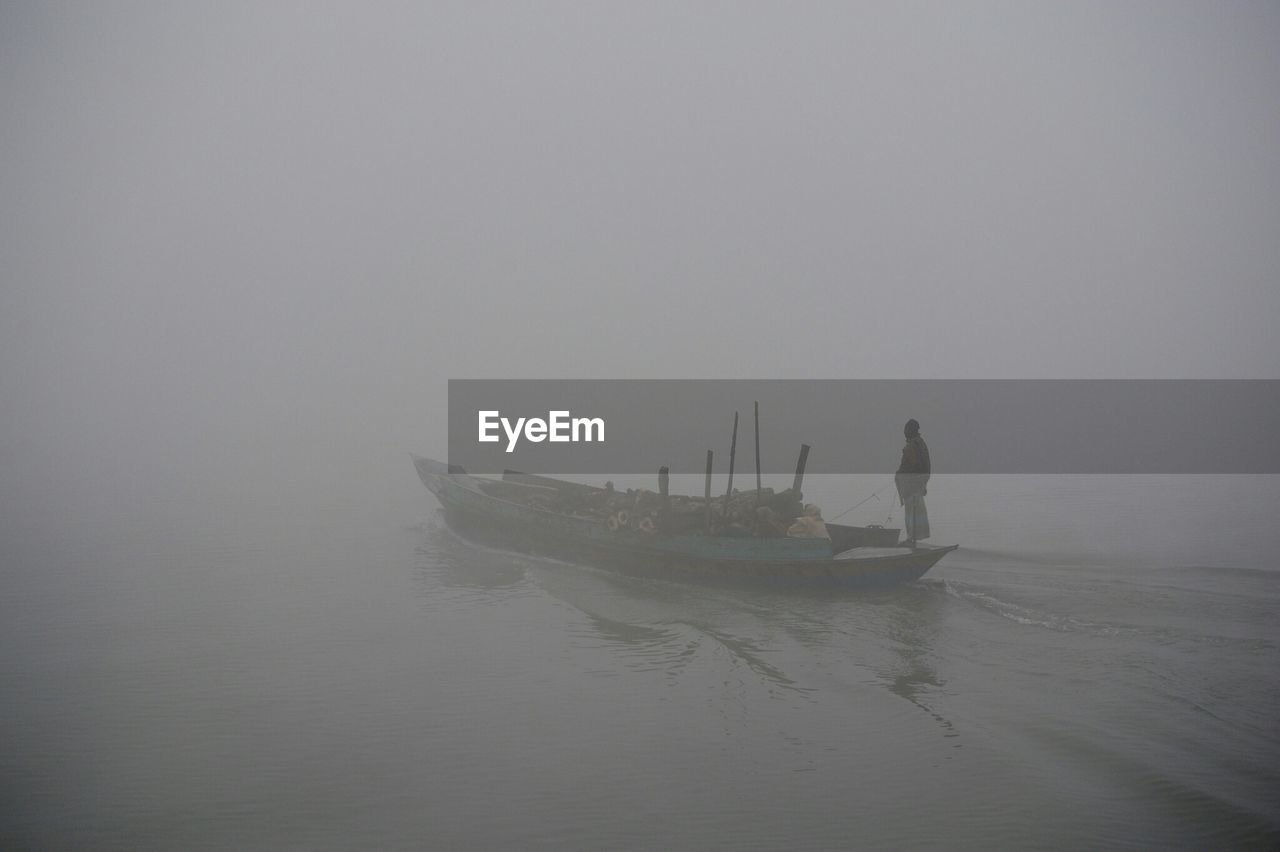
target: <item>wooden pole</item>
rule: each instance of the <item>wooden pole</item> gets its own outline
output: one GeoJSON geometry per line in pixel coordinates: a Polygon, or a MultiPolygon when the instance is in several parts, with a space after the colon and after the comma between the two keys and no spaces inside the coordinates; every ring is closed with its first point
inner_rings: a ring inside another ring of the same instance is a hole
{"type": "Polygon", "coordinates": [[[738,412],[735,411],[734,422],[731,441],[729,464],[728,483],[724,503],[724,514],[726,521],[728,517],[729,503],[732,493],[732,487],[736,450],[736,441],[738,426],[738,412]]]}
{"type": "Polygon", "coordinates": [[[756,505],[759,506],[761,499],[761,475],[760,452],[759,419],[759,405],[757,400],[754,404],[755,436],[755,461],[756,483],[756,505]]]}
{"type": "Polygon", "coordinates": [[[802,443],[792,488],[797,494],[797,499],[799,499],[801,492],[801,488],[808,456],[810,450],[810,446],[802,443]]]}
{"type": "Polygon", "coordinates": [[[706,457],[705,496],[706,528],[709,535],[711,531],[711,487],[713,456],[712,450],[708,450],[706,457]]]}
{"type": "Polygon", "coordinates": [[[661,466],[658,474],[659,486],[659,491],[661,498],[660,510],[658,526],[661,531],[666,532],[669,528],[669,515],[670,509],[669,486],[669,468],[666,466],[661,466]]]}

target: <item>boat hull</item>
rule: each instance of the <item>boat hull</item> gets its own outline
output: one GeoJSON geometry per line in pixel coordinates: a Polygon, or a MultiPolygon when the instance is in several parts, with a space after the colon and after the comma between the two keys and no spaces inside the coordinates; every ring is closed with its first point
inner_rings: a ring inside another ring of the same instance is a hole
{"type": "Polygon", "coordinates": [[[594,519],[571,517],[484,494],[473,477],[451,472],[440,463],[414,457],[420,476],[442,505],[446,522],[455,532],[472,541],[512,551],[588,565],[633,576],[667,579],[683,582],[744,584],[789,587],[818,587],[859,588],[894,585],[917,580],[955,547],[908,549],[860,557],[856,550],[833,556],[828,541],[815,539],[768,539],[653,535],[625,530],[611,531],[594,519]]]}

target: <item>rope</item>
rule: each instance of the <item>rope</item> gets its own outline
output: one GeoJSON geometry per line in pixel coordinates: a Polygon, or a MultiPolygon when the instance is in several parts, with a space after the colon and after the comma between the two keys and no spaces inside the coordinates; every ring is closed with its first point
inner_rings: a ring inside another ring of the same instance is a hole
{"type": "MultiPolygon", "coordinates": [[[[830,519],[833,522],[842,518],[869,501],[874,498],[878,500],[878,494],[890,485],[894,485],[894,480],[890,480],[889,482],[879,488],[868,497],[836,516],[830,519]]],[[[892,508],[890,512],[890,518],[892,515],[892,508]]]]}

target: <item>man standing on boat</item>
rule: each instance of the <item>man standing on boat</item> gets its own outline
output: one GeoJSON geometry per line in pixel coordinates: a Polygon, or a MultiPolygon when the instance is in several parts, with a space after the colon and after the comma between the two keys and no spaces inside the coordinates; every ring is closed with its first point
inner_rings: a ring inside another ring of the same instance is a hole
{"type": "Polygon", "coordinates": [[[902,452],[901,462],[895,476],[895,482],[905,514],[904,518],[907,538],[904,544],[913,548],[917,541],[931,536],[924,498],[927,493],[926,486],[931,474],[931,464],[928,448],[920,433],[920,425],[916,419],[910,419],[903,428],[906,442],[902,452]]]}

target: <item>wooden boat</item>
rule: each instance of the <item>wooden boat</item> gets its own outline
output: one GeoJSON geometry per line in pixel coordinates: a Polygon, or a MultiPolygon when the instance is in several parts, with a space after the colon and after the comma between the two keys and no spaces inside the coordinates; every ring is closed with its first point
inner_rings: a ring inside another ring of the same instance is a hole
{"type": "Polygon", "coordinates": [[[581,563],[633,575],[697,582],[755,583],[776,586],[863,587],[916,581],[956,546],[903,548],[861,547],[836,550],[831,540],[814,538],[717,536],[642,532],[625,528],[613,530],[596,517],[581,517],[544,509],[524,499],[532,493],[579,489],[595,490],[590,486],[510,472],[502,480],[474,477],[459,468],[415,455],[413,460],[420,479],[441,503],[448,526],[467,538],[513,551],[581,563]]]}

